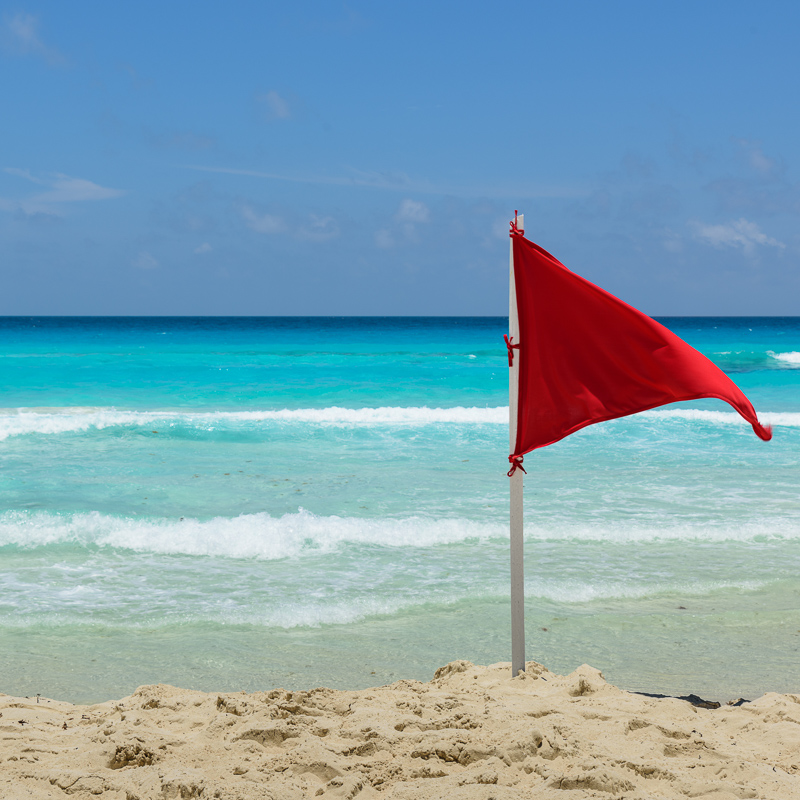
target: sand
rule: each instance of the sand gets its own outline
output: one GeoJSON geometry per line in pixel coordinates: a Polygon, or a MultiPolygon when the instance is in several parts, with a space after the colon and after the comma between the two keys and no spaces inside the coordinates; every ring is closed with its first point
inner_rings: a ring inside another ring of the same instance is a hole
{"type": "Polygon", "coordinates": [[[404,681],[363,691],[308,690],[210,694],[162,685],[144,686],[125,699],[85,707],[43,698],[0,697],[0,796],[5,800],[20,798],[112,798],[120,800],[184,798],[257,800],[304,798],[444,798],[475,800],[522,798],[620,798],[648,800],[691,797],[730,800],[737,798],[800,799],[800,695],[767,694],[753,702],[707,710],[675,698],[657,699],[616,689],[589,665],[561,677],[530,661],[527,675],[511,678],[508,663],[482,667],[460,660],[439,669],[431,682],[404,681]]]}

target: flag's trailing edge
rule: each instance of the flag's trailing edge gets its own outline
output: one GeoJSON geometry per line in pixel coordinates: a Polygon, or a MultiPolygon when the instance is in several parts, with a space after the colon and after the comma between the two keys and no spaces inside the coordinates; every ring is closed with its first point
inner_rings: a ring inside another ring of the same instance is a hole
{"type": "Polygon", "coordinates": [[[761,425],[749,400],[721,369],[661,324],[574,273],[539,246],[526,239],[513,221],[511,227],[516,297],[520,329],[519,343],[506,341],[510,360],[519,358],[518,418],[515,451],[509,457],[511,475],[522,463],[522,455],[554,443],[588,425],[633,414],[673,402],[713,397],[729,403],[753,428],[756,434],[765,441],[772,438],[771,427],[761,425]]]}

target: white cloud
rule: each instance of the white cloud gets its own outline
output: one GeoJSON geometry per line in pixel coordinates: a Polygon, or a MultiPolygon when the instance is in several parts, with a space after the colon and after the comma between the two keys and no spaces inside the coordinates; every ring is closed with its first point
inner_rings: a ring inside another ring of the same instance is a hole
{"type": "Polygon", "coordinates": [[[305,223],[299,222],[289,225],[282,216],[266,213],[259,213],[248,205],[243,205],[239,210],[248,227],[258,233],[274,235],[279,234],[287,234],[296,239],[303,239],[315,241],[325,241],[339,236],[340,232],[338,223],[334,217],[310,214],[305,223]]]}
{"type": "Polygon", "coordinates": [[[774,171],[778,165],[776,161],[765,155],[760,142],[743,139],[736,139],[737,144],[741,147],[749,166],[762,175],[766,175],[774,171]]]}
{"type": "Polygon", "coordinates": [[[28,14],[19,13],[6,22],[8,29],[17,41],[19,46],[26,51],[34,51],[44,46],[39,38],[37,30],[38,24],[38,18],[28,14]]]}
{"type": "Polygon", "coordinates": [[[667,252],[676,253],[680,253],[683,249],[683,242],[680,235],[669,229],[665,229],[662,234],[662,245],[667,252]]]}
{"type": "Polygon", "coordinates": [[[40,184],[46,183],[41,179],[37,178],[31,174],[29,170],[10,167],[6,167],[3,171],[9,174],[21,177],[35,183],[40,184]]]}
{"type": "Polygon", "coordinates": [[[91,181],[58,173],[42,177],[35,176],[28,170],[11,167],[5,167],[4,172],[22,178],[45,189],[27,197],[15,200],[5,198],[1,207],[7,210],[20,210],[27,214],[43,213],[57,216],[61,214],[59,206],[66,203],[112,199],[123,196],[126,191],[101,186],[91,181]]]}
{"type": "Polygon", "coordinates": [[[268,119],[275,119],[279,120],[288,119],[292,116],[289,104],[277,91],[272,90],[268,92],[257,96],[257,102],[263,106],[265,110],[265,114],[268,119]]]}
{"type": "Polygon", "coordinates": [[[389,249],[393,247],[395,243],[392,235],[390,231],[386,229],[381,229],[374,233],[374,238],[376,246],[383,249],[389,249]]]}
{"type": "Polygon", "coordinates": [[[417,233],[417,225],[429,223],[430,211],[428,206],[423,202],[410,199],[403,199],[388,225],[374,232],[373,237],[376,247],[383,249],[388,249],[409,244],[419,243],[419,237],[417,233]]]}
{"type": "Polygon", "coordinates": [[[756,170],[762,173],[771,172],[775,166],[775,162],[764,154],[760,147],[751,150],[750,155],[750,163],[756,170]]]}
{"type": "Polygon", "coordinates": [[[303,227],[298,231],[301,238],[311,239],[317,241],[325,241],[337,237],[340,231],[338,224],[334,218],[329,216],[321,217],[312,214],[308,225],[303,227]]]}
{"type": "Polygon", "coordinates": [[[150,253],[146,251],[141,251],[131,262],[133,266],[142,269],[156,269],[159,265],[158,260],[150,253]]]}
{"type": "Polygon", "coordinates": [[[396,219],[400,221],[414,223],[424,223],[429,221],[429,208],[425,203],[409,199],[405,199],[401,203],[396,215],[396,219]]]}
{"type": "Polygon", "coordinates": [[[125,192],[121,190],[103,187],[91,181],[58,174],[51,184],[51,189],[34,197],[38,202],[49,203],[56,203],[111,199],[122,196],[125,192]]]}
{"type": "Polygon", "coordinates": [[[43,58],[52,65],[61,65],[66,61],[58,51],[44,44],[39,35],[38,28],[39,22],[38,17],[23,13],[18,13],[12,17],[6,18],[2,27],[2,37],[3,49],[7,52],[19,55],[34,55],[43,58]]]}
{"type": "Polygon", "coordinates": [[[283,219],[279,216],[268,214],[260,214],[251,207],[246,205],[241,208],[241,214],[249,228],[259,233],[266,234],[277,234],[286,231],[286,225],[283,219]]]}
{"type": "Polygon", "coordinates": [[[207,242],[202,243],[202,244],[195,248],[193,252],[196,254],[204,254],[212,251],[213,249],[211,245],[207,242]]]}
{"type": "Polygon", "coordinates": [[[694,228],[696,238],[717,248],[732,247],[741,247],[746,253],[752,253],[757,245],[774,247],[785,249],[785,244],[764,234],[756,223],[741,218],[727,224],[709,225],[698,222],[689,223],[694,228]]]}

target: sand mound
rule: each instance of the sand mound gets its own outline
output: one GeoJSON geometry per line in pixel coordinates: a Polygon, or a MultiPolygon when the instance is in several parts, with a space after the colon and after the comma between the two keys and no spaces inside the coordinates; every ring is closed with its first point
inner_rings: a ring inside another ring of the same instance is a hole
{"type": "Polygon", "coordinates": [[[564,677],[530,661],[527,675],[511,679],[508,663],[482,668],[460,660],[439,669],[431,682],[400,681],[389,686],[353,692],[318,688],[307,691],[209,694],[162,685],[144,686],[125,699],[91,706],[0,695],[0,798],[113,798],[117,800],[188,798],[238,800],[312,798],[370,798],[480,800],[522,798],[619,798],[649,800],[657,798],[772,799],[800,798],[800,696],[768,694],[751,703],[708,710],[674,698],[658,699],[625,692],[606,683],[598,671],[586,665],[564,677]]]}

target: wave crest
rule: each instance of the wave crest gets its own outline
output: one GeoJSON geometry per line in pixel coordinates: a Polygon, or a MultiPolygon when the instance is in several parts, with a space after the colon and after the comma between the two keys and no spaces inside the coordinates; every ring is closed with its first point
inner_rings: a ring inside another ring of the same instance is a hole
{"type": "Polygon", "coordinates": [[[308,408],[272,410],[192,412],[188,411],[129,411],[110,408],[91,408],[9,409],[0,411],[0,441],[13,436],[32,434],[56,434],[97,430],[120,426],[148,426],[154,424],[201,429],[219,425],[270,423],[296,423],[343,426],[457,424],[499,424],[508,422],[508,407],[464,407],[442,408],[414,407],[388,407],[349,409],[334,406],[320,409],[308,408]]]}
{"type": "MultiPolygon", "coordinates": [[[[16,436],[74,433],[118,427],[149,427],[156,424],[169,428],[214,431],[221,427],[293,424],[348,427],[392,426],[401,427],[435,425],[499,425],[508,423],[508,407],[457,407],[447,408],[411,407],[344,408],[343,407],[237,411],[136,411],[111,408],[86,408],[78,407],[58,408],[0,409],[0,441],[16,436]]],[[[669,410],[661,408],[624,418],[630,423],[639,418],[652,422],[692,421],[721,425],[748,425],[736,412],[678,408],[669,410]]],[[[800,412],[761,412],[758,417],[763,423],[775,426],[800,427],[800,412]]]]}
{"type": "Polygon", "coordinates": [[[768,355],[784,364],[800,367],[800,352],[794,352],[776,353],[772,351],[768,351],[768,355]]]}
{"type": "MultiPolygon", "coordinates": [[[[234,518],[218,517],[207,520],[158,518],[148,519],[112,516],[94,512],[71,514],[14,511],[0,515],[0,547],[36,548],[65,544],[159,554],[271,560],[326,553],[346,545],[428,548],[468,541],[507,539],[508,531],[506,522],[417,516],[404,518],[372,518],[320,516],[302,510],[275,518],[266,513],[244,514],[234,518]]],[[[524,535],[527,542],[604,542],[610,545],[623,545],[661,541],[700,541],[704,542],[786,540],[800,538],[800,530],[794,517],[714,525],[677,521],[671,524],[623,523],[616,525],[563,524],[529,524],[524,535]]]]}
{"type": "Polygon", "coordinates": [[[234,518],[218,517],[209,520],[183,519],[143,519],[111,516],[95,512],[67,515],[20,512],[8,512],[0,516],[0,546],[11,545],[29,548],[66,543],[165,554],[265,559],[270,560],[298,556],[305,552],[326,552],[347,543],[370,544],[391,547],[415,546],[420,547],[452,543],[472,538],[484,538],[504,535],[503,527],[497,524],[460,519],[429,519],[418,517],[399,519],[379,519],[330,516],[322,517],[301,509],[297,513],[274,517],[266,513],[246,514],[234,518]]]}

